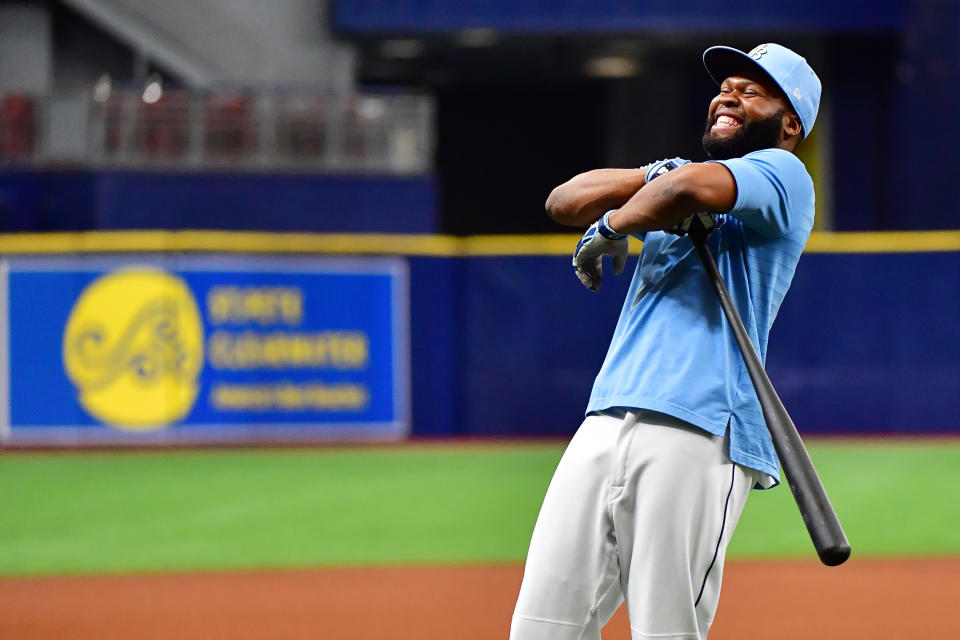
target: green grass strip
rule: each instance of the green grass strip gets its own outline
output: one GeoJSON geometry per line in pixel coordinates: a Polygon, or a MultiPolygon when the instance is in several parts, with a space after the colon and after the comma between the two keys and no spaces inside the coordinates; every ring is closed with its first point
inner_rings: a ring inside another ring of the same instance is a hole
{"type": "Polygon", "coordinates": [[[0,574],[55,573],[222,568],[415,563],[510,562],[521,560],[542,496],[561,451],[559,446],[351,449],[25,455],[0,457],[0,574]]]}
{"type": "MultiPolygon", "coordinates": [[[[809,445],[810,454],[850,541],[854,556],[935,555],[960,553],[960,500],[954,492],[960,484],[960,439],[932,439],[902,441],[856,440],[815,442],[809,445]]],[[[755,491],[749,499],[729,549],[732,557],[751,557],[816,556],[813,547],[791,493],[785,482],[773,491],[755,491]]]]}
{"type": "MultiPolygon", "coordinates": [[[[159,571],[234,568],[410,564],[522,562],[546,485],[563,449],[562,444],[535,444],[296,450],[243,450],[0,455],[0,575],[159,571]]],[[[819,442],[810,451],[849,535],[856,555],[960,554],[960,501],[951,493],[960,478],[960,441],[943,440],[924,442],[819,442]]],[[[751,495],[730,549],[730,557],[813,556],[812,548],[787,487],[751,495]]]]}

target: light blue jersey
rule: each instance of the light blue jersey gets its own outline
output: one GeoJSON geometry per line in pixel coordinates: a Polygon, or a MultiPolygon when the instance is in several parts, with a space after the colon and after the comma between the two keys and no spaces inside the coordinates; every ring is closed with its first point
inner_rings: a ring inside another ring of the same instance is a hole
{"type": "MultiPolygon", "coordinates": [[[[587,409],[587,414],[617,407],[647,409],[669,414],[715,435],[722,435],[730,425],[730,459],[739,464],[763,472],[779,483],[779,465],[758,401],[738,347],[690,239],[658,231],[638,235],[645,242],[606,359],[596,379],[587,409]]],[[[814,224],[814,184],[801,161],[787,150],[767,149],[722,162],[731,172],[737,184],[737,202],[708,240],[732,299],[762,360],[766,357],[768,333],[794,275],[794,270],[814,224]]]]}

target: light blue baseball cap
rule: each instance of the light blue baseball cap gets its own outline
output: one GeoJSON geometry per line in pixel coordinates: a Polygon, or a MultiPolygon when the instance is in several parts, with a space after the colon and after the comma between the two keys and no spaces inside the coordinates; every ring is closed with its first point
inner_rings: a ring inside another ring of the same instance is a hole
{"type": "Polygon", "coordinates": [[[818,111],[821,94],[821,81],[805,59],[793,51],[781,45],[773,43],[760,44],[747,54],[733,47],[719,46],[710,47],[703,53],[703,62],[708,72],[717,84],[721,84],[724,79],[747,67],[760,68],[781,88],[802,123],[804,139],[808,136],[814,125],[818,111]]]}

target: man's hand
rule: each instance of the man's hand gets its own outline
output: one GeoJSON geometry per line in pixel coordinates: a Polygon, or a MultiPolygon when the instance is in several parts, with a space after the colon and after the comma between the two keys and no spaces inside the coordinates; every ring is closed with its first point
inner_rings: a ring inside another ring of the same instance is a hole
{"type": "Polygon", "coordinates": [[[705,212],[701,212],[692,215],[686,218],[679,224],[664,231],[675,235],[682,236],[689,234],[705,238],[709,236],[718,225],[716,214],[705,212]]]}
{"type": "MultiPolygon", "coordinates": [[[[663,230],[669,233],[680,236],[684,236],[691,233],[705,238],[709,236],[718,224],[716,215],[708,212],[700,212],[689,216],[675,226],[663,230]]],[[[689,164],[691,161],[680,158],[674,158],[656,162],[650,166],[645,175],[645,182],[648,183],[654,179],[685,164],[689,164]]]]}
{"type": "Polygon", "coordinates": [[[686,159],[677,157],[658,161],[649,166],[645,174],[645,184],[649,183],[654,179],[670,171],[686,164],[690,164],[692,162],[686,159]]]}
{"type": "Polygon", "coordinates": [[[609,210],[602,218],[589,227],[578,243],[572,261],[578,279],[588,288],[594,291],[599,289],[602,272],[602,255],[613,255],[613,271],[616,276],[623,272],[629,249],[628,235],[617,232],[610,228],[608,221],[610,214],[609,210]]]}

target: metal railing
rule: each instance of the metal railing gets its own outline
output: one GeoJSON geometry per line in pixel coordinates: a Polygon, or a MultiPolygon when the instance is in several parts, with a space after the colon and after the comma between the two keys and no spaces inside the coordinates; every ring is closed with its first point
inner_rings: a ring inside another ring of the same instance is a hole
{"type": "Polygon", "coordinates": [[[145,91],[96,91],[91,95],[35,97],[22,94],[0,95],[0,163],[59,164],[64,162],[118,168],[216,169],[350,171],[408,174],[426,173],[432,166],[434,121],[432,102],[426,96],[403,94],[356,94],[337,96],[312,93],[270,92],[202,92],[150,90],[149,84],[145,91]]]}

